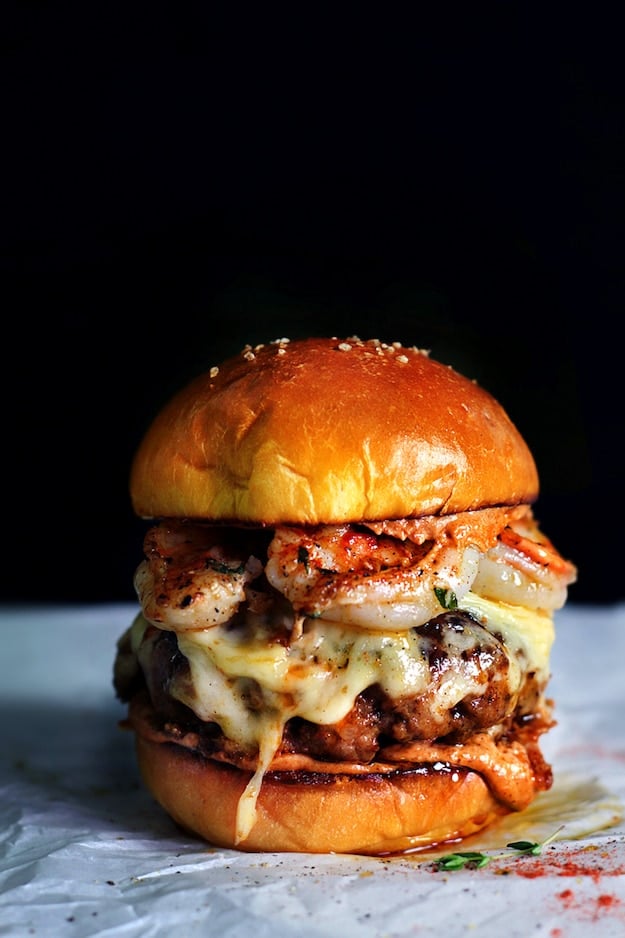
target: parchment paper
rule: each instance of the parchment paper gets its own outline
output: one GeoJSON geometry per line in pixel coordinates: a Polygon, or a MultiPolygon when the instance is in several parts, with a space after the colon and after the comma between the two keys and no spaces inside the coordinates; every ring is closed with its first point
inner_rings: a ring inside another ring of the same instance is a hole
{"type": "Polygon", "coordinates": [[[331,855],[249,854],[213,848],[180,832],[142,787],[135,764],[132,737],[117,727],[126,710],[115,698],[111,679],[116,640],[137,611],[132,605],[60,608],[0,607],[0,693],[0,935],[51,938],[106,936],[165,938],[204,935],[261,938],[447,936],[581,938],[625,935],[625,728],[625,606],[587,607],[571,605],[557,614],[550,694],[555,699],[558,724],[544,739],[543,748],[555,771],[555,787],[525,813],[462,845],[462,849],[485,850],[494,858],[482,869],[439,872],[433,861],[443,852],[386,859],[331,855]],[[557,839],[538,856],[498,857],[512,839],[544,840],[563,825],[557,839]]]}

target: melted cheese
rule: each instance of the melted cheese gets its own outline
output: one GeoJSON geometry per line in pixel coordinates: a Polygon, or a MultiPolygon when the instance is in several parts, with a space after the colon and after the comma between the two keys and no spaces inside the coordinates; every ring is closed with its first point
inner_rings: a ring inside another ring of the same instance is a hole
{"type": "MultiPolygon", "coordinates": [[[[330,724],[340,721],[350,712],[359,693],[376,683],[393,699],[425,692],[431,680],[426,640],[417,629],[401,632],[369,631],[321,619],[308,619],[302,633],[289,644],[276,641],[269,627],[259,616],[250,616],[244,624],[178,632],[178,646],[189,662],[192,680],[173,681],[169,692],[204,720],[218,723],[225,735],[247,748],[258,749],[257,767],[241,799],[237,820],[237,842],[244,840],[255,822],[255,806],[262,780],[280,744],[283,728],[289,719],[298,716],[318,724],[330,724]]],[[[535,610],[493,602],[470,592],[463,598],[462,607],[505,644],[510,657],[509,681],[513,690],[520,685],[528,672],[536,672],[539,679],[548,680],[549,656],[554,636],[551,616],[535,610]]],[[[436,705],[446,711],[469,694],[483,692],[483,686],[469,672],[448,671],[437,695],[436,705]]],[[[141,616],[135,627],[134,647],[139,644],[145,623],[141,616]]]]}
{"type": "Polygon", "coordinates": [[[555,635],[552,615],[545,611],[489,600],[473,592],[469,592],[463,599],[462,608],[471,614],[495,636],[500,636],[508,652],[518,660],[523,660],[526,671],[535,671],[540,679],[546,682],[549,677],[550,655],[555,635]]]}

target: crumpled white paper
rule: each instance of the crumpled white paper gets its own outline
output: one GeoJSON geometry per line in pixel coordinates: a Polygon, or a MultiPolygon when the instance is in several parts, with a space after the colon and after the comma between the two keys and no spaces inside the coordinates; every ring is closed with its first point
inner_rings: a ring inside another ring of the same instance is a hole
{"type": "Polygon", "coordinates": [[[621,722],[624,707],[625,607],[587,607],[570,605],[557,614],[550,694],[555,700],[558,724],[543,740],[543,750],[555,769],[555,786],[524,813],[447,851],[388,859],[333,855],[249,854],[215,848],[181,833],[142,787],[135,763],[132,736],[117,727],[126,710],[113,696],[112,669],[116,641],[136,612],[132,605],[60,608],[0,607],[2,678],[0,694],[0,936],[164,938],[199,935],[350,938],[457,935],[566,938],[625,935],[625,731],[621,722]],[[485,868],[440,872],[432,861],[453,849],[485,850],[494,857],[485,868]],[[537,857],[515,855],[504,846],[512,840],[545,840],[563,825],[557,839],[537,857]]]}

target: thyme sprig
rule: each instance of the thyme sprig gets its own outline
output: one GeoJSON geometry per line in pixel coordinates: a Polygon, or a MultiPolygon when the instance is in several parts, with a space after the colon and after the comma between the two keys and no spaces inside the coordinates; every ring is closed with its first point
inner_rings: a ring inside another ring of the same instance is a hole
{"type": "Polygon", "coordinates": [[[475,851],[463,851],[447,854],[435,861],[435,868],[439,871],[453,871],[466,868],[473,869],[481,869],[494,860],[508,859],[524,855],[537,856],[541,854],[545,847],[554,841],[565,825],[561,826],[543,841],[537,842],[521,840],[507,843],[506,847],[512,852],[504,852],[496,854],[491,854],[475,851]]]}

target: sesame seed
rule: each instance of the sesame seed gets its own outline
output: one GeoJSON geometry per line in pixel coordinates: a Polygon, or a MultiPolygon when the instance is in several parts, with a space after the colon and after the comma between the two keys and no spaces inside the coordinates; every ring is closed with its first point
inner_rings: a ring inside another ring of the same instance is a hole
{"type": "Polygon", "coordinates": [[[348,343],[340,343],[338,347],[340,351],[347,351],[351,350],[352,346],[348,343]]]}
{"type": "Polygon", "coordinates": [[[210,370],[210,377],[212,378],[216,378],[219,372],[219,367],[217,366],[212,366],[210,370]]]}

